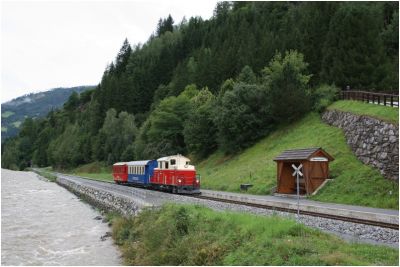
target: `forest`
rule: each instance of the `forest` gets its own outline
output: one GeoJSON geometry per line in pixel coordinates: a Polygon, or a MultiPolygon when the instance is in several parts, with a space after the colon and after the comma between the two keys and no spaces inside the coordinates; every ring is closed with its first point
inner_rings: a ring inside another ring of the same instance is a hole
{"type": "Polygon", "coordinates": [[[209,21],[198,17],[192,17],[176,23],[170,15],[159,20],[155,31],[144,44],[131,44],[126,39],[115,59],[109,64],[96,88],[80,93],[73,93],[61,109],[51,111],[45,118],[25,120],[18,136],[8,139],[2,143],[2,168],[23,169],[29,166],[51,166],[62,169],[72,168],[82,164],[98,161],[111,165],[115,162],[148,159],[179,153],[189,155],[196,160],[201,160],[217,149],[229,154],[237,153],[273,131],[278,125],[290,123],[312,110],[321,111],[334,100],[338,91],[348,87],[360,90],[398,92],[398,2],[218,2],[209,21]]]}

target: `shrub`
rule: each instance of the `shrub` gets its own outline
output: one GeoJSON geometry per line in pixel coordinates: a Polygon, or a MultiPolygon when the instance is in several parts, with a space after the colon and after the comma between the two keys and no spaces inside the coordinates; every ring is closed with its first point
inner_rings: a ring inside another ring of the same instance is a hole
{"type": "Polygon", "coordinates": [[[333,85],[329,86],[329,85],[324,84],[320,86],[313,92],[312,96],[313,100],[313,110],[317,111],[318,112],[322,112],[326,109],[325,108],[338,99],[339,88],[338,88],[333,85]]]}

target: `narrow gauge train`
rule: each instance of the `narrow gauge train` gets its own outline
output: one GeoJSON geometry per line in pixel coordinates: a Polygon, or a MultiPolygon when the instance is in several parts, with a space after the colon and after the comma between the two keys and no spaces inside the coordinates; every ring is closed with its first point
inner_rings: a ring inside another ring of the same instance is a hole
{"type": "Polygon", "coordinates": [[[113,177],[116,184],[127,184],[149,188],[169,191],[175,193],[180,193],[193,194],[200,193],[200,177],[196,175],[196,171],[194,166],[189,164],[191,160],[179,154],[172,156],[164,157],[157,160],[131,161],[132,162],[118,162],[113,165],[113,177]]]}

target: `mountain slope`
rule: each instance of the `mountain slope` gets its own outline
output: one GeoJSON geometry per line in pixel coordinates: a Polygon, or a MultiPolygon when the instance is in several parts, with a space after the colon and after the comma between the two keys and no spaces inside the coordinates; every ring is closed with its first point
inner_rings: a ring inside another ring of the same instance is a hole
{"type": "Polygon", "coordinates": [[[56,88],[48,91],[37,93],[33,93],[19,97],[7,102],[1,104],[1,123],[2,141],[9,137],[17,135],[21,124],[27,117],[36,118],[45,116],[50,110],[60,108],[74,91],[78,93],[94,88],[94,86],[77,86],[79,87],[65,88],[56,88]]]}
{"type": "Polygon", "coordinates": [[[324,201],[384,208],[398,208],[398,185],[387,180],[376,170],[369,166],[365,165],[355,157],[347,144],[342,130],[323,123],[317,113],[311,113],[295,123],[281,128],[251,147],[232,157],[225,157],[223,153],[217,152],[197,165],[198,171],[202,178],[202,188],[208,188],[216,190],[233,191],[239,191],[241,183],[249,183],[255,185],[247,191],[252,194],[270,194],[271,190],[276,184],[276,164],[272,159],[286,149],[314,147],[322,147],[336,159],[330,163],[330,175],[333,179],[313,198],[317,200],[324,201]],[[390,191],[395,192],[390,195],[390,191]]]}

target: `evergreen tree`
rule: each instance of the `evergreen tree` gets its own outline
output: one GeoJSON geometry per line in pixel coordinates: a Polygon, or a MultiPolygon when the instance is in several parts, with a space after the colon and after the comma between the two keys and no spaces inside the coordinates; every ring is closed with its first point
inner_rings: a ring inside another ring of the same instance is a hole
{"type": "Polygon", "coordinates": [[[118,54],[115,61],[115,71],[117,75],[119,75],[123,72],[124,72],[126,67],[128,63],[129,58],[132,52],[132,49],[127,39],[127,37],[124,41],[122,46],[118,53],[118,54]]]}
{"type": "Polygon", "coordinates": [[[364,89],[368,88],[377,90],[380,86],[384,78],[384,71],[387,63],[383,48],[382,38],[380,38],[380,31],[382,27],[382,10],[376,5],[371,5],[364,3],[356,3],[348,2],[341,5],[331,20],[329,30],[324,47],[322,69],[321,77],[324,82],[333,83],[344,89],[349,84],[351,88],[364,89]]]}
{"type": "Polygon", "coordinates": [[[158,23],[156,32],[157,36],[160,36],[168,31],[171,32],[173,32],[173,25],[174,21],[171,15],[167,15],[169,16],[165,19],[162,19],[160,18],[158,23]]]}

